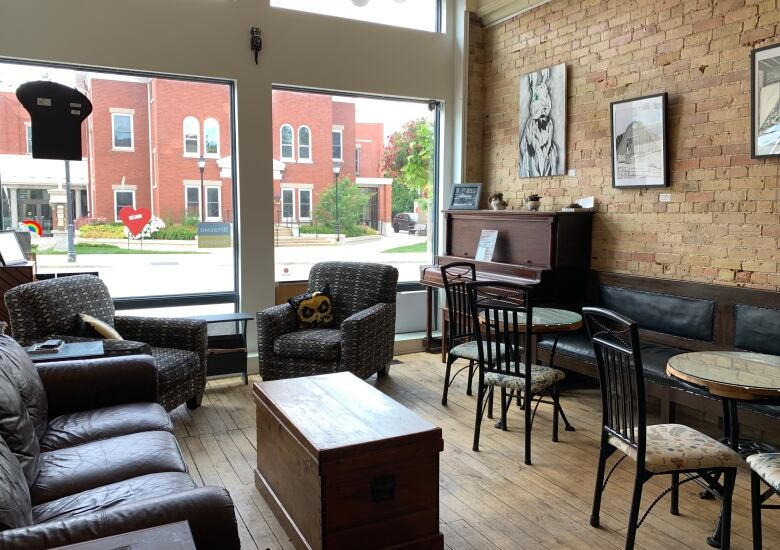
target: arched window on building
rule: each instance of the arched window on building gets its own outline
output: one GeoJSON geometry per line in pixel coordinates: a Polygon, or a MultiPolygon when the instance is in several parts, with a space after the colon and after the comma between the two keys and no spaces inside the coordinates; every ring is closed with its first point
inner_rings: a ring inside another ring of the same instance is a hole
{"type": "Polygon", "coordinates": [[[298,161],[311,161],[311,129],[307,126],[300,126],[298,130],[298,161]]]}
{"type": "Polygon", "coordinates": [[[294,161],[294,150],[293,127],[288,124],[282,124],[280,131],[280,160],[285,161],[294,161]]]}
{"type": "Polygon", "coordinates": [[[207,118],[204,122],[203,126],[204,130],[204,156],[206,157],[219,158],[220,152],[220,135],[219,122],[213,118],[207,118]]]}
{"type": "Polygon", "coordinates": [[[198,157],[200,154],[200,145],[199,141],[200,137],[200,125],[198,119],[192,116],[189,116],[184,119],[183,126],[184,156],[191,157],[198,157]]]}

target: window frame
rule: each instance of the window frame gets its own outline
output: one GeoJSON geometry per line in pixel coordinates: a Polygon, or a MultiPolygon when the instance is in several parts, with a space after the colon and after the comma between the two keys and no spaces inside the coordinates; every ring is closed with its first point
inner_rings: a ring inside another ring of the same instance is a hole
{"type": "Polygon", "coordinates": [[[31,122],[24,122],[25,130],[25,137],[26,155],[32,155],[32,131],[31,122]]]}
{"type": "Polygon", "coordinates": [[[302,125],[298,127],[298,150],[297,148],[298,155],[297,162],[304,163],[313,163],[312,154],[312,133],[311,128],[307,125],[302,125]],[[302,130],[306,130],[308,133],[308,145],[302,146],[301,133],[302,130]],[[302,156],[301,149],[302,147],[306,147],[308,149],[306,157],[302,156]]]}
{"type": "Polygon", "coordinates": [[[190,158],[200,158],[201,144],[200,122],[198,118],[192,115],[189,115],[184,118],[182,123],[183,157],[190,158]],[[188,121],[194,121],[195,136],[196,150],[195,152],[187,152],[187,125],[188,121]]]}
{"type": "Polygon", "coordinates": [[[311,188],[298,188],[298,198],[297,196],[298,203],[297,207],[298,209],[298,221],[311,221],[313,208],[312,199],[313,196],[311,188]],[[304,193],[308,193],[309,197],[308,203],[309,211],[309,216],[303,216],[301,212],[301,206],[303,203],[301,196],[304,193]]]}
{"type": "Polygon", "coordinates": [[[206,184],[205,187],[205,201],[203,205],[204,206],[205,220],[203,221],[223,221],[221,216],[222,210],[221,206],[222,204],[222,200],[221,185],[210,185],[206,184]],[[217,190],[217,216],[215,217],[209,215],[209,190],[217,190]]]}
{"type": "Polygon", "coordinates": [[[288,187],[284,186],[280,188],[280,215],[281,221],[286,222],[291,222],[296,221],[296,189],[293,187],[288,187]],[[292,216],[286,217],[284,214],[284,197],[285,191],[291,192],[292,199],[291,212],[292,216]]]}
{"type": "Polygon", "coordinates": [[[355,149],[355,175],[356,177],[360,176],[361,168],[361,148],[362,150],[361,144],[356,144],[355,149]]]}
{"type": "Polygon", "coordinates": [[[203,209],[201,187],[200,185],[192,184],[184,184],[184,215],[185,221],[187,217],[190,217],[189,210],[188,190],[195,189],[197,190],[198,204],[198,210],[197,217],[199,221],[203,221],[203,209]]]}
{"type": "Polygon", "coordinates": [[[280,161],[285,162],[296,162],[295,157],[295,129],[291,124],[287,123],[283,123],[280,127],[279,133],[280,137],[280,148],[279,152],[280,156],[280,161]],[[284,155],[284,149],[285,145],[284,141],[283,134],[285,128],[290,128],[290,138],[291,140],[289,145],[290,149],[290,155],[292,156],[286,157],[284,155]]]}
{"type": "Polygon", "coordinates": [[[112,140],[112,151],[133,152],[134,150],[134,113],[120,112],[111,112],[111,122],[112,130],[111,134],[112,140]],[[130,121],[130,147],[117,146],[116,141],[116,117],[129,117],[130,121]]]}
{"type": "Polygon", "coordinates": [[[221,151],[220,126],[219,122],[216,118],[208,117],[203,121],[203,154],[204,158],[212,158],[219,159],[221,151]],[[208,153],[208,146],[207,125],[211,122],[216,130],[216,153],[208,153]]]}
{"type": "Polygon", "coordinates": [[[343,162],[344,150],[344,143],[343,136],[344,130],[340,128],[332,128],[331,154],[332,161],[343,162]],[[338,157],[334,156],[333,153],[335,148],[335,144],[333,142],[333,138],[337,133],[339,136],[339,148],[340,156],[338,157]]]}
{"type": "MultiPolygon", "coordinates": [[[[132,193],[132,208],[135,209],[136,207],[136,189],[113,189],[114,210],[115,218],[114,222],[119,222],[123,221],[119,217],[119,211],[117,197],[117,193],[132,193]]],[[[128,206],[127,204],[122,206],[128,206]]]]}

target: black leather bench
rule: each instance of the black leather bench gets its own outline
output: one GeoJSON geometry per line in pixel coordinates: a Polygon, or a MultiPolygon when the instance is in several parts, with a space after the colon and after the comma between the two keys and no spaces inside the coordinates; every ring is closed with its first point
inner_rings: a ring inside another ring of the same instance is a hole
{"type": "MultiPolygon", "coordinates": [[[[616,311],[636,321],[640,328],[641,350],[646,379],[651,383],[648,392],[662,398],[662,418],[672,421],[676,402],[690,404],[690,397],[713,399],[705,391],[667,376],[665,370],[670,357],[688,351],[734,349],[780,355],[780,295],[776,292],[594,272],[588,303],[616,311]]],[[[593,351],[585,328],[577,332],[560,334],[553,359],[554,366],[595,377],[597,373],[593,351]]],[[[780,406],[763,403],[741,403],[741,408],[775,419],[780,419],[780,406]]],[[[538,341],[538,358],[549,365],[555,336],[547,335],[538,341]]]]}

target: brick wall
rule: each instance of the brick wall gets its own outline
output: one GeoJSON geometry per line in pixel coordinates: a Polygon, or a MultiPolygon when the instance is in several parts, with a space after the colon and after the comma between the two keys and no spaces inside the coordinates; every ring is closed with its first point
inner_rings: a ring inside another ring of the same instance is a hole
{"type": "Polygon", "coordinates": [[[749,64],[751,48],[779,42],[780,6],[776,0],[634,0],[555,0],[491,28],[483,29],[472,19],[470,35],[469,108],[467,140],[467,176],[484,180],[483,198],[491,191],[502,191],[512,205],[519,205],[523,196],[535,191],[543,195],[542,210],[558,209],[580,197],[594,195],[599,203],[594,225],[593,269],[780,290],[778,239],[780,235],[779,159],[750,159],[750,99],[749,64]],[[612,189],[609,102],[662,92],[669,93],[670,189],[612,189]],[[576,169],[576,177],[524,178],[518,177],[519,105],[519,76],[558,63],[568,64],[567,169],[576,169]],[[671,192],[671,203],[659,203],[659,192],[671,192]]]}

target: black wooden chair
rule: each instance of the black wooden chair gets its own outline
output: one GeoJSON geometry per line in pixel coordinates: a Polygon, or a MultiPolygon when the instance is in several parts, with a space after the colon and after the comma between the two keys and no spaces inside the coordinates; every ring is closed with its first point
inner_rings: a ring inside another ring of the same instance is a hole
{"type": "Polygon", "coordinates": [[[650,507],[639,520],[639,513],[643,484],[656,474],[671,474],[671,486],[660,497],[671,491],[671,514],[678,515],[679,485],[700,477],[711,485],[723,473],[721,548],[728,549],[730,544],[731,504],[736,472],[741,459],[731,448],[689,427],[677,424],[646,425],[646,407],[644,378],[637,325],[628,318],[606,309],[585,307],[583,313],[596,358],[601,390],[603,423],[592,513],[589,524],[598,528],[601,497],[610,476],[619,463],[627,456],[636,461],[636,472],[625,547],[631,550],[634,546],[636,531],[659,498],[650,507]],[[606,460],[617,450],[624,454],[605,478],[606,460]],[[681,483],[679,474],[692,474],[681,483]]]}
{"type": "Polygon", "coordinates": [[[472,395],[472,384],[474,369],[474,365],[479,359],[475,334],[468,302],[468,294],[466,288],[466,282],[476,281],[476,269],[475,264],[467,262],[456,262],[441,266],[441,273],[444,286],[448,311],[447,356],[442,402],[446,407],[449,387],[457,375],[467,368],[468,374],[467,395],[472,395]],[[468,360],[468,365],[458,370],[455,374],[451,376],[451,369],[454,362],[459,359],[468,360]]]}
{"type": "Polygon", "coordinates": [[[762,526],[761,519],[762,509],[780,509],[780,504],[764,504],[767,500],[776,494],[780,494],[780,453],[761,453],[748,456],[747,461],[751,469],[751,492],[752,514],[753,550],[762,550],[762,526]],[[768,485],[768,489],[762,492],[762,481],[768,485]]]}
{"type": "Polygon", "coordinates": [[[565,378],[565,372],[545,366],[532,364],[533,308],[529,291],[525,286],[509,283],[487,282],[470,282],[466,284],[474,326],[482,329],[475,331],[479,359],[478,394],[473,450],[478,452],[481,421],[485,408],[485,397],[489,399],[488,405],[492,409],[493,387],[501,387],[502,428],[506,427],[506,412],[515,392],[522,396],[525,428],[525,464],[531,465],[531,433],[534,415],[542,396],[549,390],[553,400],[553,442],[558,440],[559,401],[557,383],[565,378]],[[535,408],[531,409],[535,395],[539,399],[535,408]]]}

